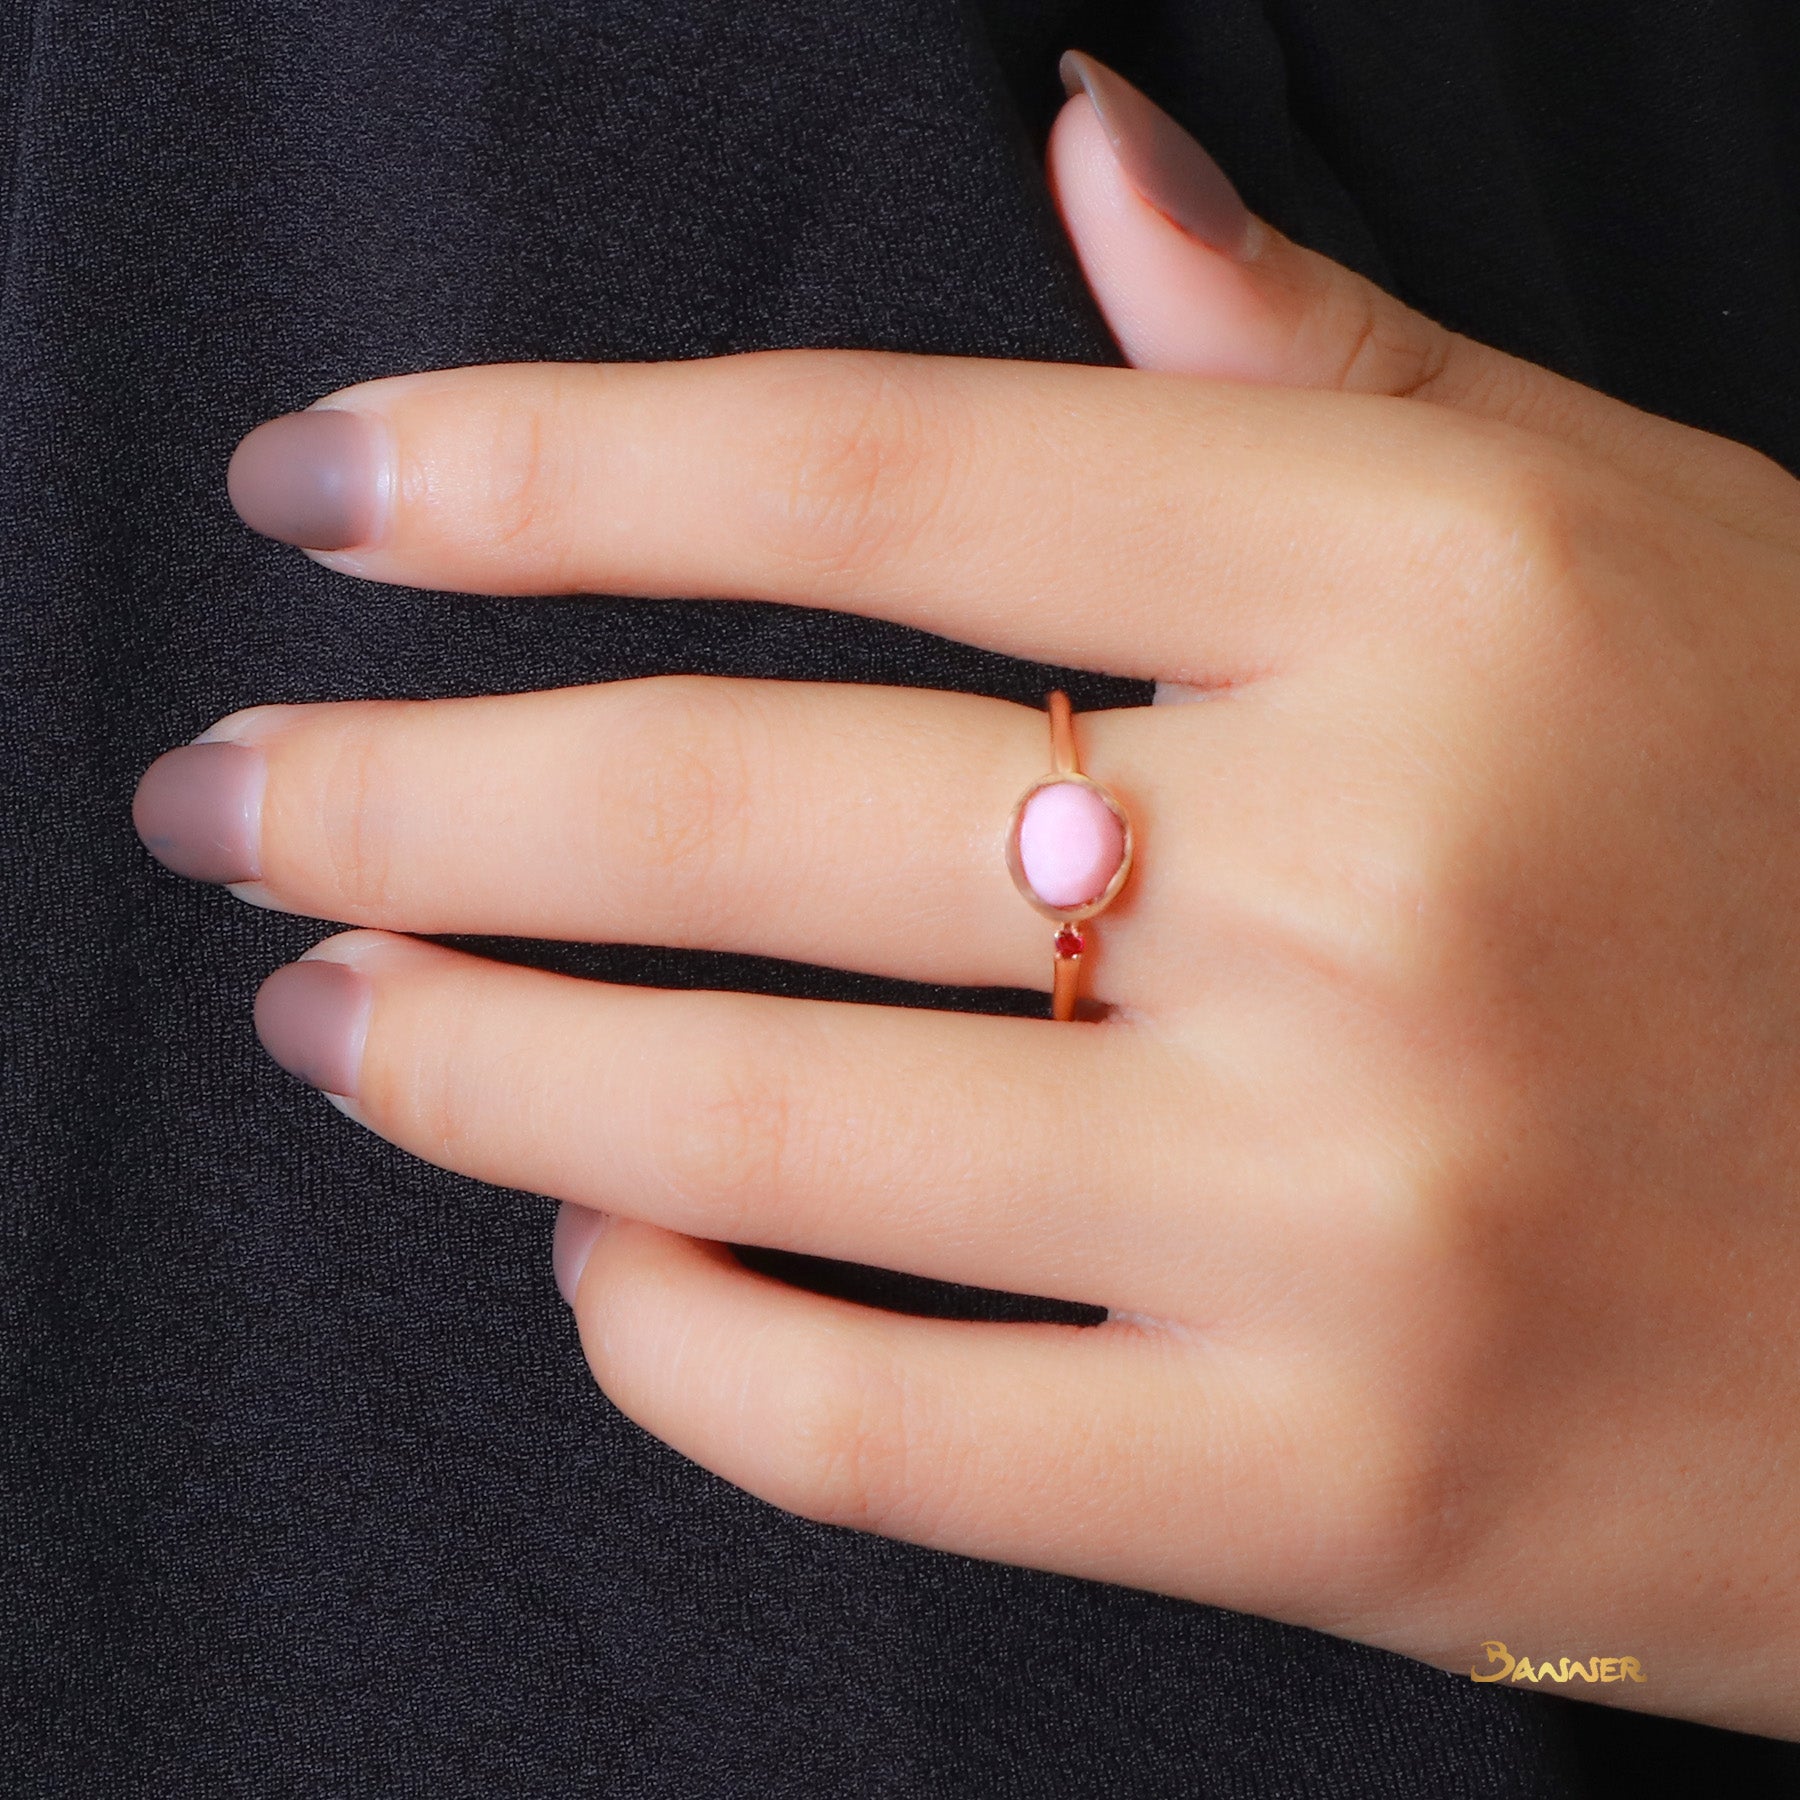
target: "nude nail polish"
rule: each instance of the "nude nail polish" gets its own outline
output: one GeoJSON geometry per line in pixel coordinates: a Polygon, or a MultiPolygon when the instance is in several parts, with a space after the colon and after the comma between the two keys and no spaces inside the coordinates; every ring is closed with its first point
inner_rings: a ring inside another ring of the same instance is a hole
{"type": "Polygon", "coordinates": [[[387,508],[390,473],[385,429],[373,419],[350,411],[321,408],[281,416],[259,425],[240,440],[226,474],[229,497],[240,518],[254,530],[288,544],[323,552],[368,546],[380,536],[387,508]]]}
{"type": "Polygon", "coordinates": [[[1141,198],[1198,241],[1231,257],[1241,257],[1249,249],[1256,221],[1216,162],[1182,127],[1116,72],[1081,52],[1071,51],[1062,57],[1059,67],[1066,93],[1086,92],[1126,176],[1141,198]]]}
{"type": "Polygon", "coordinates": [[[260,878],[260,818],[266,775],[266,761],[260,750],[226,741],[183,745],[160,756],[141,776],[132,804],[133,825],[146,849],[170,870],[196,880],[221,883],[251,882],[260,878]]]}
{"type": "Polygon", "coordinates": [[[373,1003],[373,987],[368,977],[347,965],[322,959],[305,959],[277,970],[263,983],[254,1003],[254,1025],[264,1049],[284,1070],[328,1094],[354,1100],[357,1096],[363,1050],[373,1003]]]}

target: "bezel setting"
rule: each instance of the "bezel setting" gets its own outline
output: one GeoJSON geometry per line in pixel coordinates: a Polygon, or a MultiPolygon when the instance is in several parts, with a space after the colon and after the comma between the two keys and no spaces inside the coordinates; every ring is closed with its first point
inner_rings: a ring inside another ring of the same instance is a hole
{"type": "Polygon", "coordinates": [[[1116,797],[1104,785],[1076,771],[1052,772],[1033,782],[1020,796],[1010,816],[1006,841],[1006,862],[1016,889],[1037,913],[1061,925],[1075,925],[1097,916],[1114,902],[1130,877],[1134,855],[1134,836],[1130,818],[1116,797]],[[1025,811],[1033,797],[1044,789],[1065,784],[1079,785],[1096,794],[1121,825],[1123,846],[1119,864],[1104,890],[1093,899],[1075,907],[1055,907],[1046,902],[1035,892],[1024,872],[1020,855],[1020,831],[1025,811]]]}

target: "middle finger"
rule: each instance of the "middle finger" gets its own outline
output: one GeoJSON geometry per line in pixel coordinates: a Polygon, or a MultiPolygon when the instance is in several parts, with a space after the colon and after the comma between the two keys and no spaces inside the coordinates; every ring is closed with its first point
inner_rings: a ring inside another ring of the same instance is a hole
{"type": "MultiPolygon", "coordinates": [[[[241,897],[286,910],[418,934],[466,933],[731,950],[951,984],[1044,986],[1052,928],[1016,894],[1004,863],[1006,829],[1017,796],[1049,768],[1045,714],[994,699],[921,690],[667,677],[534,694],[424,702],[364,702],[251,709],[158,761],[142,782],[135,812],[145,842],[178,872],[229,883],[241,897]]],[[[1142,1007],[1167,998],[1174,944],[1196,915],[1195,862],[1217,892],[1245,835],[1223,809],[1244,783],[1213,784],[1205,801],[1181,770],[1243,767],[1254,704],[1233,699],[1204,706],[1083,715],[1077,731],[1087,772],[1114,790],[1150,846],[1097,938],[1086,986],[1095,998],[1142,1007]]]]}

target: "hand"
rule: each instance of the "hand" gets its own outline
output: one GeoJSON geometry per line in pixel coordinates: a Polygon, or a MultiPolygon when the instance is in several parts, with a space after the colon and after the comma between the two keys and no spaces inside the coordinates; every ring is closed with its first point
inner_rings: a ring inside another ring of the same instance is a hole
{"type": "Polygon", "coordinates": [[[663,366],[470,368],[363,384],[247,439],[233,485],[248,516],[359,578],[496,594],[597,591],[798,601],[894,619],[1020,655],[1155,680],[1203,702],[1083,716],[1084,765],[1129,805],[1140,857],[1086,976],[1104,1018],[1071,1025],[583,982],[480,960],[396,934],[465,932],[720,947],[948,983],[1044,985],[1048,930],[1014,895],[1001,854],[1011,804],[1048,763],[1042,714],[953,693],[677,678],[485,700],[253,708],[158,762],[139,791],[139,829],[164,860],[260,903],[361,925],[272,977],[257,1005],[266,1044],[371,1130],[449,1169],[568,1201],[558,1247],[590,1366],[619,1407],[683,1453],[784,1508],[953,1550],[1141,1586],[1324,1628],[1466,1672],[1493,1638],[1524,1656],[1635,1657],[1647,1680],[1557,1692],[1800,1735],[1800,1533],[1788,1474],[1800,1452],[1800,723],[1800,488],[1773,464],[1455,337],[1251,219],[1114,77],[1084,65],[1123,154],[1084,95],[1058,121],[1051,164],[1066,219],[1133,371],[809,352],[663,366]],[[1100,1326],[971,1325],[891,1315],[795,1290],[743,1268],[726,1242],[782,1247],[1107,1307],[1100,1326]]]}

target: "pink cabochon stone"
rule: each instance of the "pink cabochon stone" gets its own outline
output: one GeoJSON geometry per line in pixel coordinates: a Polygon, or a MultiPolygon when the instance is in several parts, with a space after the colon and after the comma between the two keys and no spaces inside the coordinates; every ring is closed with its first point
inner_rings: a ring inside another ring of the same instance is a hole
{"type": "Polygon", "coordinates": [[[1094,790],[1073,782],[1059,782],[1041,787],[1028,801],[1020,821],[1018,846],[1020,867],[1033,892],[1047,905],[1058,908],[1076,908],[1101,896],[1123,861],[1125,845],[1121,820],[1094,790]]]}

